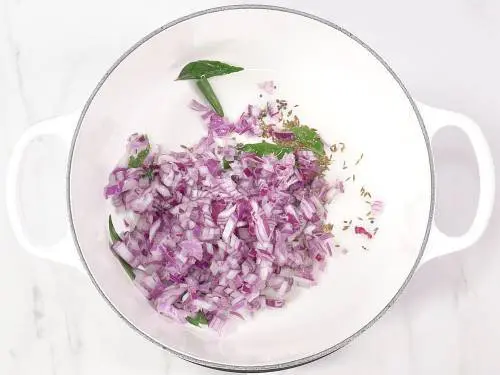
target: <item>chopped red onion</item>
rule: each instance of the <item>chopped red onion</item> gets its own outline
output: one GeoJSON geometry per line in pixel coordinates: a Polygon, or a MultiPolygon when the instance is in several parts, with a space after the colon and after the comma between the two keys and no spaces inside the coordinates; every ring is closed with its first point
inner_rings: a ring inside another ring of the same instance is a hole
{"type": "Polygon", "coordinates": [[[374,216],[381,214],[384,209],[384,205],[382,201],[378,200],[376,200],[371,203],[371,209],[374,216]]]}
{"type": "Polygon", "coordinates": [[[275,85],[274,81],[270,80],[269,81],[265,81],[261,83],[258,84],[258,87],[265,92],[271,95],[273,94],[276,88],[275,85]]]}
{"type": "Polygon", "coordinates": [[[356,234],[360,234],[365,236],[370,239],[374,236],[373,235],[367,231],[364,227],[358,226],[355,227],[355,232],[356,234]]]}
{"type": "MultiPolygon", "coordinates": [[[[219,332],[232,315],[239,317],[268,306],[278,308],[285,305],[286,297],[293,285],[311,286],[315,284],[315,271],[323,268],[334,247],[332,235],[323,231],[327,214],[325,206],[333,197],[332,191],[344,191],[342,183],[330,184],[321,176],[321,169],[314,153],[303,149],[287,155],[280,159],[273,155],[259,156],[238,151],[230,142],[223,146],[218,146],[214,137],[224,137],[234,132],[260,136],[259,115],[275,118],[281,115],[274,102],[269,103],[264,112],[251,105],[235,124],[219,116],[203,104],[193,101],[190,106],[201,113],[208,126],[208,135],[197,144],[180,152],[161,152],[160,147],[151,144],[146,136],[134,134],[128,140],[126,159],[135,157],[145,150],[148,154],[140,168],[126,168],[121,165],[111,172],[104,194],[125,214],[126,231],[121,234],[122,241],[115,242],[111,248],[134,268],[136,285],[142,291],[159,313],[182,323],[202,310],[210,326],[219,332]],[[224,169],[224,161],[231,161],[230,168],[224,169]]],[[[293,132],[275,129],[272,136],[281,140],[294,140],[293,132]]]]}
{"type": "Polygon", "coordinates": [[[274,138],[280,141],[291,141],[295,140],[295,134],[291,131],[273,131],[273,133],[272,134],[274,138]]]}

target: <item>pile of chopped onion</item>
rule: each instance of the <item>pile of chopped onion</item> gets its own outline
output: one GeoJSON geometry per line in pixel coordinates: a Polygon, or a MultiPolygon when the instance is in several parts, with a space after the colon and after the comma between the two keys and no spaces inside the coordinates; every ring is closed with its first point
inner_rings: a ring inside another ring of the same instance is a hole
{"type": "MultiPolygon", "coordinates": [[[[279,159],[273,155],[260,156],[238,150],[236,143],[227,136],[234,132],[259,135],[261,131],[257,124],[257,117],[262,114],[252,105],[235,124],[219,116],[196,101],[193,105],[208,122],[208,135],[193,146],[177,152],[164,152],[160,146],[152,144],[145,135],[133,134],[128,141],[126,157],[111,173],[104,193],[123,216],[126,229],[112,245],[112,249],[133,268],[135,276],[134,282],[159,313],[183,323],[201,312],[210,326],[219,331],[231,315],[244,317],[266,306],[276,308],[284,306],[287,295],[294,285],[307,286],[314,284],[316,272],[324,267],[326,259],[334,251],[333,235],[328,231],[326,205],[340,189],[334,184],[330,184],[322,177],[315,153],[305,150],[298,150],[279,159]],[[138,167],[129,167],[130,161],[143,155],[143,159],[138,167]]],[[[276,114],[270,105],[268,116],[271,120],[276,114]]]]}

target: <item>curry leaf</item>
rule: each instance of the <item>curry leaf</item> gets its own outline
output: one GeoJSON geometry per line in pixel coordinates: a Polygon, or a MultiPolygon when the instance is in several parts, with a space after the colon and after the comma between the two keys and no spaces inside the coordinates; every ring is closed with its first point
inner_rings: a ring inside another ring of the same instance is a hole
{"type": "Polygon", "coordinates": [[[208,325],[208,321],[206,317],[203,313],[204,312],[199,311],[197,315],[198,317],[198,321],[201,323],[199,324],[208,325]]]}
{"type": "Polygon", "coordinates": [[[230,169],[231,167],[231,163],[234,161],[229,161],[225,159],[223,159],[223,169],[226,170],[230,169]]]}
{"type": "Polygon", "coordinates": [[[190,316],[186,317],[186,319],[189,323],[198,327],[201,325],[199,324],[208,325],[208,321],[206,317],[202,311],[198,311],[196,315],[193,317],[190,316]]]}
{"type": "Polygon", "coordinates": [[[200,90],[212,107],[217,114],[222,117],[224,116],[224,113],[221,105],[209,82],[206,78],[207,77],[200,77],[202,78],[197,81],[197,85],[200,90]]]}
{"type": "Polygon", "coordinates": [[[139,152],[136,157],[132,156],[129,157],[128,167],[131,168],[137,168],[142,167],[143,164],[150,151],[150,145],[147,146],[147,147],[139,152]]]}
{"type": "Polygon", "coordinates": [[[191,324],[195,326],[199,327],[199,323],[196,319],[189,316],[185,318],[187,319],[186,320],[191,324]]]}
{"type": "Polygon", "coordinates": [[[240,150],[247,152],[254,153],[259,156],[263,156],[273,154],[279,159],[283,158],[284,155],[288,153],[293,152],[293,148],[286,146],[271,143],[263,142],[251,144],[245,144],[240,147],[240,150]]]}
{"type": "Polygon", "coordinates": [[[296,142],[302,147],[306,149],[310,149],[312,151],[316,154],[321,156],[325,154],[324,145],[321,139],[316,130],[304,125],[299,126],[295,126],[288,129],[293,132],[296,138],[296,142]]]}
{"type": "Polygon", "coordinates": [[[133,270],[132,266],[129,265],[124,259],[117,255],[117,257],[120,263],[129,277],[133,280],[135,279],[135,274],[133,270]]]}
{"type": "Polygon", "coordinates": [[[121,241],[121,239],[120,237],[116,231],[113,224],[111,215],[109,215],[108,223],[110,236],[111,238],[112,243],[116,242],[117,241],[121,241]]]}
{"type": "MultiPolygon", "coordinates": [[[[117,254],[113,251],[113,253],[118,259],[120,263],[129,277],[133,280],[135,279],[135,275],[132,267],[123,259],[117,254]]],[[[121,240],[120,236],[119,236],[114,227],[112,220],[111,215],[109,215],[108,223],[110,236],[111,238],[112,243],[114,243],[121,240]]]]}
{"type": "Polygon", "coordinates": [[[200,60],[198,61],[190,62],[183,68],[177,79],[178,80],[200,79],[203,77],[208,78],[216,76],[224,75],[236,72],[243,70],[242,67],[233,66],[219,61],[205,60],[200,60]]]}
{"type": "Polygon", "coordinates": [[[150,181],[152,181],[154,178],[154,170],[152,169],[148,169],[145,174],[146,178],[147,176],[150,181]]]}

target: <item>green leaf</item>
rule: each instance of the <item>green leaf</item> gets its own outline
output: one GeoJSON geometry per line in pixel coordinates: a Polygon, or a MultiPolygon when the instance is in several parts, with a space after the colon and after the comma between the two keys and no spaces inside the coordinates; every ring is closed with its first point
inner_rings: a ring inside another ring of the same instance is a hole
{"type": "Polygon", "coordinates": [[[193,318],[189,316],[185,318],[187,319],[186,320],[191,324],[195,326],[199,327],[199,323],[200,324],[196,319],[197,318],[193,318]]]}
{"type": "Polygon", "coordinates": [[[201,323],[199,324],[208,325],[208,321],[206,317],[202,311],[200,311],[197,313],[198,321],[201,323]]]}
{"type": "Polygon", "coordinates": [[[177,79],[178,80],[200,79],[203,77],[208,78],[216,76],[224,75],[236,72],[243,70],[242,67],[233,66],[219,61],[203,60],[191,62],[185,66],[180,73],[177,79]]]}
{"type": "Polygon", "coordinates": [[[202,311],[198,311],[194,318],[190,316],[186,317],[186,320],[191,324],[198,327],[201,325],[199,324],[208,325],[208,321],[206,317],[202,311]]]}
{"type": "Polygon", "coordinates": [[[135,278],[135,274],[132,267],[122,258],[117,254],[116,254],[119,261],[125,271],[131,279],[132,280],[136,279],[135,278]]]}
{"type": "Polygon", "coordinates": [[[110,235],[112,243],[116,242],[117,241],[121,241],[121,239],[117,232],[116,231],[113,224],[111,215],[109,215],[108,223],[110,235]]]}
{"type": "Polygon", "coordinates": [[[209,82],[206,77],[200,77],[202,78],[197,81],[197,85],[200,90],[212,107],[217,114],[222,117],[224,116],[224,113],[221,105],[209,82]]]}
{"type": "Polygon", "coordinates": [[[296,149],[309,149],[319,156],[323,156],[325,154],[323,142],[317,133],[317,131],[306,126],[302,125],[303,126],[295,126],[288,129],[295,134],[295,140],[292,142],[288,142],[268,143],[264,141],[260,143],[250,144],[246,144],[239,147],[242,151],[254,153],[259,156],[274,154],[280,159],[286,154],[292,152],[296,149]]]}
{"type": "Polygon", "coordinates": [[[150,181],[152,181],[154,178],[154,170],[152,169],[148,169],[145,174],[146,178],[147,176],[150,181]]]}
{"type": "MultiPolygon", "coordinates": [[[[113,253],[118,259],[120,263],[129,277],[133,280],[135,279],[135,275],[132,266],[131,266],[117,254],[113,251],[112,250],[113,253]]],[[[108,223],[110,236],[111,238],[112,243],[114,243],[121,240],[120,236],[119,236],[114,227],[112,220],[111,215],[109,215],[108,223]]]]}
{"type": "Polygon", "coordinates": [[[263,142],[251,144],[245,144],[239,149],[246,152],[254,153],[259,156],[262,156],[272,154],[276,155],[278,159],[282,159],[285,154],[293,152],[293,148],[286,146],[271,143],[263,142]]]}
{"type": "Polygon", "coordinates": [[[295,126],[288,129],[295,134],[296,141],[300,146],[304,148],[309,149],[315,153],[320,156],[325,154],[324,145],[320,137],[315,129],[312,129],[304,125],[299,126],[295,126]]]}
{"type": "Polygon", "coordinates": [[[147,147],[139,152],[136,157],[132,156],[129,157],[128,167],[131,168],[137,168],[142,167],[144,162],[150,151],[150,145],[147,146],[147,147]]]}
{"type": "Polygon", "coordinates": [[[231,163],[234,161],[229,161],[225,159],[223,159],[223,169],[226,170],[230,169],[231,167],[231,163]]]}

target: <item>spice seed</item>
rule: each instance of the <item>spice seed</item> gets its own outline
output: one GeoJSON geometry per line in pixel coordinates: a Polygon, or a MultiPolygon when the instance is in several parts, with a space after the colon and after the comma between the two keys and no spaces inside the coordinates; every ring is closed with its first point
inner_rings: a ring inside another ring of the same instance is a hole
{"type": "Polygon", "coordinates": [[[362,153],[358,160],[356,161],[355,165],[358,165],[359,163],[362,159],[364,154],[362,153]]]}

